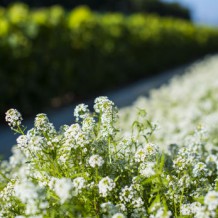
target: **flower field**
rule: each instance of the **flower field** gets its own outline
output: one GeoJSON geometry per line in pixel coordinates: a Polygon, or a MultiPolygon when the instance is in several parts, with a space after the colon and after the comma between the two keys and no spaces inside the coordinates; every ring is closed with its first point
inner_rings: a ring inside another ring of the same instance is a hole
{"type": "Polygon", "coordinates": [[[131,124],[138,117],[138,108],[146,110],[149,120],[155,123],[159,126],[156,131],[153,139],[165,149],[170,144],[177,144],[182,145],[191,138],[197,128],[203,132],[207,140],[207,148],[211,147],[218,146],[218,138],[216,137],[218,132],[218,82],[216,79],[218,75],[218,57],[216,54],[215,56],[207,57],[203,60],[192,65],[184,76],[175,77],[168,85],[164,85],[159,89],[150,91],[150,98],[142,98],[137,99],[133,106],[129,108],[125,108],[120,111],[120,126],[128,132],[128,129],[131,124]]]}
{"type": "Polygon", "coordinates": [[[90,111],[87,105],[83,104],[78,105],[74,111],[76,122],[69,126],[65,124],[57,131],[45,114],[38,114],[35,119],[34,127],[28,130],[23,127],[21,114],[15,109],[11,109],[6,112],[6,120],[13,131],[18,133],[17,144],[13,149],[13,154],[8,161],[2,161],[0,171],[0,217],[33,218],[71,217],[136,218],[151,218],[184,217],[209,218],[218,216],[218,182],[217,178],[218,156],[216,147],[218,142],[217,132],[218,116],[218,81],[217,83],[218,55],[207,58],[202,62],[196,64],[183,76],[176,78],[167,85],[157,90],[152,91],[150,98],[140,98],[132,107],[118,110],[112,101],[105,97],[96,98],[94,104],[94,112],[90,111]]]}

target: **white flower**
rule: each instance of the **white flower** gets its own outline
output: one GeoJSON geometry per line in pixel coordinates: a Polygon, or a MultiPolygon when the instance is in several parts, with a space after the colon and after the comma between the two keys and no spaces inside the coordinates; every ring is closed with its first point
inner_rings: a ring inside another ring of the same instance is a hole
{"type": "Polygon", "coordinates": [[[101,123],[99,131],[100,135],[102,138],[106,138],[115,134],[116,130],[114,126],[114,123],[117,119],[118,115],[118,111],[113,102],[111,101],[106,97],[104,97],[102,96],[95,99],[94,109],[96,113],[100,115],[100,123],[101,123]]]}
{"type": "Polygon", "coordinates": [[[154,144],[150,143],[146,143],[148,144],[145,144],[144,149],[146,151],[146,155],[149,156],[156,155],[158,152],[158,147],[154,144]]]}
{"type": "Polygon", "coordinates": [[[73,182],[73,187],[80,190],[80,189],[84,188],[84,187],[86,180],[82,177],[78,177],[74,179],[73,182]]]}
{"type": "Polygon", "coordinates": [[[191,212],[190,204],[182,204],[180,209],[180,213],[183,215],[192,215],[192,210],[191,212]]]}
{"type": "Polygon", "coordinates": [[[15,196],[21,200],[21,202],[25,203],[32,202],[36,201],[39,197],[38,193],[39,189],[36,185],[29,181],[25,180],[18,182],[14,185],[15,196]]]}
{"type": "Polygon", "coordinates": [[[206,207],[203,206],[199,208],[196,212],[194,216],[194,218],[214,218],[215,216],[215,215],[213,211],[208,211],[206,207]]]}
{"type": "Polygon", "coordinates": [[[83,104],[79,104],[79,106],[78,104],[74,110],[74,116],[75,116],[77,121],[79,121],[79,118],[83,119],[87,117],[89,113],[88,105],[83,104]]]}
{"type": "Polygon", "coordinates": [[[190,187],[192,183],[191,180],[190,176],[187,174],[186,174],[182,176],[181,177],[177,182],[177,186],[181,188],[182,190],[182,188],[186,188],[190,187]]]}
{"type": "Polygon", "coordinates": [[[146,157],[146,153],[143,148],[140,148],[140,150],[139,148],[135,154],[135,161],[137,162],[141,162],[145,161],[146,157]]]}
{"type": "Polygon", "coordinates": [[[121,213],[117,213],[113,215],[112,218],[125,218],[125,215],[121,213]]]}
{"type": "Polygon", "coordinates": [[[192,213],[194,214],[198,213],[196,212],[200,210],[201,207],[202,209],[202,207],[201,203],[197,202],[194,202],[190,204],[192,213]]]}
{"type": "Polygon", "coordinates": [[[69,148],[71,148],[84,147],[89,141],[88,142],[88,137],[81,129],[80,125],[76,123],[77,124],[73,124],[69,127],[68,127],[64,133],[65,140],[64,145],[69,148]]]}
{"type": "Polygon", "coordinates": [[[206,162],[207,164],[212,163],[216,163],[217,161],[217,156],[212,154],[208,155],[208,157],[206,158],[206,162]]]}
{"type": "Polygon", "coordinates": [[[95,122],[94,118],[92,116],[88,116],[84,118],[82,122],[82,130],[87,133],[89,133],[93,131],[94,130],[95,122]]]}
{"type": "Polygon", "coordinates": [[[29,140],[28,146],[27,150],[26,148],[23,148],[23,152],[24,151],[26,156],[30,156],[33,152],[37,153],[42,150],[43,146],[45,143],[45,138],[40,136],[32,136],[29,140]]]}
{"type": "Polygon", "coordinates": [[[178,172],[184,170],[187,165],[188,164],[186,159],[184,157],[180,156],[178,157],[177,158],[173,160],[173,166],[177,171],[178,172]]]}
{"type": "Polygon", "coordinates": [[[73,187],[73,185],[72,181],[68,178],[59,178],[61,179],[55,178],[53,182],[53,188],[55,192],[60,199],[60,201],[62,204],[67,200],[70,198],[71,198],[71,191],[73,187]]]}
{"type": "Polygon", "coordinates": [[[149,143],[147,144],[145,144],[143,148],[140,148],[136,151],[135,156],[135,161],[138,162],[143,162],[147,159],[146,158],[150,159],[158,153],[158,147],[156,145],[149,143]]]}
{"type": "Polygon", "coordinates": [[[90,166],[94,168],[97,167],[101,167],[104,163],[104,161],[102,157],[98,155],[92,155],[89,160],[89,162],[90,166]]]}
{"type": "Polygon", "coordinates": [[[158,208],[157,214],[156,212],[155,218],[170,218],[172,216],[172,212],[170,211],[164,211],[163,207],[162,209],[161,207],[159,210],[158,208]]]}
{"type": "Polygon", "coordinates": [[[10,109],[6,112],[6,116],[5,119],[8,123],[8,124],[12,129],[16,127],[21,125],[21,122],[23,119],[20,113],[20,112],[15,109],[10,109]]]}
{"type": "Polygon", "coordinates": [[[100,206],[102,210],[103,213],[106,213],[111,214],[117,211],[114,210],[116,209],[114,205],[110,202],[105,202],[106,203],[102,203],[100,206]]]}
{"type": "Polygon", "coordinates": [[[15,192],[14,189],[14,187],[13,180],[9,182],[8,183],[0,192],[0,199],[1,199],[6,202],[9,202],[12,195],[13,196],[15,192]]]}
{"type": "Polygon", "coordinates": [[[127,208],[126,208],[125,204],[121,203],[119,204],[116,205],[116,207],[120,210],[118,211],[126,212],[127,208]]]}
{"type": "Polygon", "coordinates": [[[29,139],[28,138],[26,135],[21,135],[16,139],[18,147],[19,148],[23,148],[27,146],[28,144],[29,139]]]}
{"type": "Polygon", "coordinates": [[[109,192],[113,190],[115,187],[115,185],[114,181],[107,176],[107,177],[104,178],[100,180],[99,184],[98,185],[99,189],[99,193],[104,197],[108,196],[109,192]]]}
{"type": "Polygon", "coordinates": [[[121,192],[119,196],[119,197],[122,203],[123,202],[132,202],[134,198],[137,194],[136,190],[132,187],[134,186],[127,187],[129,186],[124,186],[126,187],[122,188],[121,192]]]}
{"type": "Polygon", "coordinates": [[[146,162],[141,164],[140,164],[139,168],[139,172],[142,176],[146,177],[150,177],[154,175],[155,175],[155,169],[154,171],[155,163],[153,162],[146,162]]]}
{"type": "Polygon", "coordinates": [[[82,177],[78,177],[74,179],[73,182],[73,196],[77,196],[85,186],[86,182],[86,180],[82,177]]]}
{"type": "Polygon", "coordinates": [[[206,195],[204,199],[204,200],[205,205],[207,205],[209,210],[215,210],[217,208],[218,204],[218,192],[214,191],[209,191],[206,195]]]}
{"type": "Polygon", "coordinates": [[[141,197],[137,197],[139,198],[133,199],[132,204],[134,208],[139,208],[143,207],[144,203],[141,197]]]}
{"type": "Polygon", "coordinates": [[[143,218],[148,216],[146,216],[147,214],[146,209],[142,207],[140,208],[134,208],[132,214],[131,213],[131,218],[136,218],[143,217],[143,218]]]}
{"type": "Polygon", "coordinates": [[[198,202],[194,202],[190,204],[182,204],[181,207],[180,211],[182,215],[188,215],[190,216],[197,213],[197,210],[198,212],[201,208],[202,207],[200,203],[198,202]]]}
{"type": "Polygon", "coordinates": [[[114,103],[107,98],[109,97],[103,96],[96,98],[94,103],[95,103],[94,105],[94,109],[96,113],[100,113],[105,111],[108,110],[112,110],[112,107],[114,107],[114,103]]]}
{"type": "Polygon", "coordinates": [[[199,162],[196,164],[195,165],[193,169],[193,173],[194,177],[200,176],[202,173],[206,173],[208,171],[206,167],[206,163],[205,165],[203,162],[199,162]]]}
{"type": "Polygon", "coordinates": [[[38,114],[37,115],[34,122],[34,126],[36,130],[36,131],[45,133],[46,132],[47,134],[51,134],[51,135],[56,133],[55,129],[52,123],[50,123],[48,118],[46,114],[42,113],[38,114]]]}

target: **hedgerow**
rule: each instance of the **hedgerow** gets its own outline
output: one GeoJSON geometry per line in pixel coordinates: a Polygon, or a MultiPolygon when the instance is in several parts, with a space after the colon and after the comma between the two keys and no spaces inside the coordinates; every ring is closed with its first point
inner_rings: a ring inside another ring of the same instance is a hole
{"type": "Polygon", "coordinates": [[[0,101],[1,107],[0,112],[2,113],[12,106],[17,108],[25,114],[32,113],[48,106],[56,106],[91,94],[147,76],[151,75],[173,66],[184,63],[204,54],[218,51],[218,30],[210,28],[199,27],[184,21],[150,15],[137,14],[126,16],[118,13],[110,14],[101,14],[92,12],[86,7],[80,7],[68,12],[57,5],[46,9],[33,9],[29,10],[27,6],[22,4],[16,4],[7,8],[0,8],[0,75],[1,85],[0,90],[1,96],[0,101]]]}

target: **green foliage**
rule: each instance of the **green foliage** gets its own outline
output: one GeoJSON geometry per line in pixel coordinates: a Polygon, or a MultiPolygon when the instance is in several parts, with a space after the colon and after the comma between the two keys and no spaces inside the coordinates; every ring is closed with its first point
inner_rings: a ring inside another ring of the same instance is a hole
{"type": "Polygon", "coordinates": [[[0,7],[0,78],[1,84],[0,91],[1,95],[0,102],[1,107],[0,113],[13,106],[25,113],[32,113],[44,107],[50,106],[53,99],[64,95],[84,97],[91,94],[147,76],[151,75],[173,66],[187,62],[204,54],[218,51],[218,31],[213,29],[197,27],[185,21],[169,19],[162,19],[156,16],[138,14],[127,16],[118,13],[110,14],[95,14],[86,7],[80,7],[68,12],[57,6],[46,9],[29,10],[27,6],[22,4],[17,4],[5,9],[0,7]]]}
{"type": "MultiPolygon", "coordinates": [[[[176,3],[163,2],[159,0],[103,0],[105,1],[97,0],[73,0],[75,1],[67,0],[62,0],[61,2],[57,0],[22,0],[22,2],[27,4],[31,7],[46,7],[58,4],[61,4],[64,8],[69,9],[77,7],[81,5],[86,5],[92,9],[96,11],[113,12],[131,13],[138,12],[147,12],[156,13],[162,16],[169,16],[178,17],[190,20],[190,12],[187,8],[176,3]]],[[[0,0],[0,5],[7,6],[14,2],[14,0],[0,0]]]]}

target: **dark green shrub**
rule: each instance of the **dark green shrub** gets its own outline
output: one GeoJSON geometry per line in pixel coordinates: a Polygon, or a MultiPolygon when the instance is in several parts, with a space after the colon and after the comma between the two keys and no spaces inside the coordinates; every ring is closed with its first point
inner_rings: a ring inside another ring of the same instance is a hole
{"type": "Polygon", "coordinates": [[[30,10],[24,5],[18,4],[6,9],[0,8],[0,79],[1,83],[0,90],[1,95],[0,102],[1,107],[0,112],[2,113],[10,107],[15,107],[27,114],[39,111],[44,107],[51,106],[52,99],[67,95],[67,101],[71,101],[74,96],[83,98],[103,90],[154,74],[163,70],[194,59],[204,54],[218,51],[218,30],[195,26],[185,21],[169,19],[162,19],[156,16],[136,14],[131,16],[125,16],[121,14],[95,14],[85,7],[80,7],[68,13],[57,5],[48,9],[30,10]]]}

